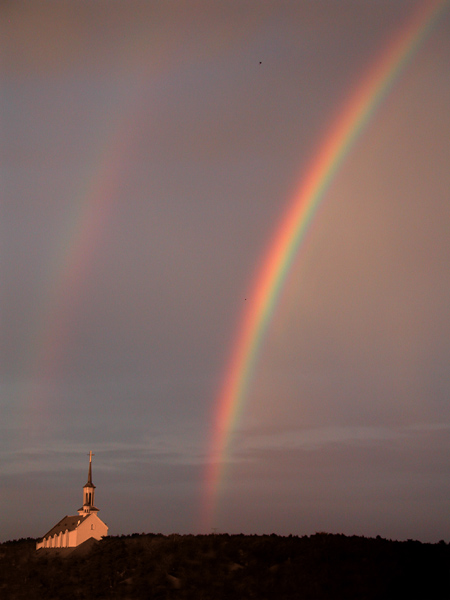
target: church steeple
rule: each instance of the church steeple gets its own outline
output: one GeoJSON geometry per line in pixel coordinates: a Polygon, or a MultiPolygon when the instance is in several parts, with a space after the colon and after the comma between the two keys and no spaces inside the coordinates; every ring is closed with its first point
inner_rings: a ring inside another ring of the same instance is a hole
{"type": "Polygon", "coordinates": [[[91,450],[89,453],[89,462],[88,479],[87,483],[83,486],[83,506],[77,511],[81,515],[85,515],[98,512],[99,509],[95,507],[94,502],[95,490],[95,486],[92,482],[92,458],[93,454],[91,450]]]}
{"type": "Polygon", "coordinates": [[[92,458],[93,454],[91,450],[89,453],[89,465],[88,476],[88,480],[86,485],[89,486],[93,487],[92,480],[92,458]]]}

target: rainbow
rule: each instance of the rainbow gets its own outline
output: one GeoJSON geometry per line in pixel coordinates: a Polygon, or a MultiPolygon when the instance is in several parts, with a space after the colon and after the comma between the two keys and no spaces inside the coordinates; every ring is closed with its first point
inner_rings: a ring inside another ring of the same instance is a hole
{"type": "Polygon", "coordinates": [[[221,482],[223,478],[225,458],[232,432],[242,411],[263,340],[288,273],[330,184],[357,140],[390,90],[401,72],[412,58],[448,4],[448,0],[428,0],[419,7],[374,64],[358,87],[354,90],[337,119],[329,130],[308,168],[297,193],[285,212],[261,262],[247,296],[250,300],[241,318],[221,389],[214,406],[212,433],[208,455],[208,463],[205,475],[205,492],[202,510],[202,529],[210,530],[215,516],[221,482]]]}
{"type": "Polygon", "coordinates": [[[130,151],[135,124],[129,116],[131,109],[118,124],[110,129],[98,148],[93,149],[85,173],[78,188],[73,195],[59,243],[47,268],[47,276],[43,286],[45,290],[29,347],[24,351],[23,370],[27,375],[27,382],[22,391],[22,395],[27,406],[28,430],[36,430],[48,419],[49,395],[54,389],[57,374],[64,362],[64,346],[73,324],[73,319],[82,300],[91,269],[92,257],[99,246],[108,224],[124,171],[128,165],[126,158],[130,151]]]}

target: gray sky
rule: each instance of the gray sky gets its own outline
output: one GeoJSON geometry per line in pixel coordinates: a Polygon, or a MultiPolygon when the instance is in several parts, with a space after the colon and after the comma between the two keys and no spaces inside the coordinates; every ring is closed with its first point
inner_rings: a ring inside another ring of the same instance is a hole
{"type": "MultiPolygon", "coordinates": [[[[200,533],[210,435],[218,397],[251,282],[284,211],[301,185],[308,164],[348,97],[419,6],[431,3],[411,0],[360,0],[111,2],[86,0],[77,2],[3,2],[1,9],[1,324],[0,399],[1,539],[41,535],[63,516],[75,512],[81,503],[90,450],[94,450],[93,479],[97,487],[96,503],[112,534],[137,532],[200,533]]],[[[322,531],[427,541],[450,540],[448,501],[450,494],[450,322],[449,318],[450,190],[450,5],[395,83],[333,180],[287,279],[260,351],[254,376],[223,462],[227,463],[212,527],[222,532],[306,534],[322,531]]]]}

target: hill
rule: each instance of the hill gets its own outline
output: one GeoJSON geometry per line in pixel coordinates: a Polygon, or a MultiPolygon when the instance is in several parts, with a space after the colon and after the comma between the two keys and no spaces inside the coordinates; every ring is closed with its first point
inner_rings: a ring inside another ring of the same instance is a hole
{"type": "Polygon", "coordinates": [[[109,537],[69,553],[46,550],[35,551],[35,540],[29,538],[0,544],[0,597],[5,600],[100,599],[259,599],[362,599],[410,597],[415,598],[450,598],[450,544],[426,544],[415,541],[397,542],[384,539],[319,533],[311,536],[237,535],[185,535],[135,534],[129,536],[109,537]]]}

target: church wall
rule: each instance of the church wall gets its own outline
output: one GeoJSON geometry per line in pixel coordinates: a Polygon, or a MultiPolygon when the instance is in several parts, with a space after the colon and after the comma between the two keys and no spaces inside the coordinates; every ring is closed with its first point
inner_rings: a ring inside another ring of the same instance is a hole
{"type": "Polygon", "coordinates": [[[104,522],[95,514],[91,514],[88,518],[83,521],[77,529],[77,537],[76,546],[82,543],[88,539],[93,538],[99,540],[108,534],[108,528],[104,522]]]}
{"type": "Polygon", "coordinates": [[[36,549],[45,548],[56,548],[75,547],[92,537],[98,540],[108,535],[108,527],[96,514],[92,514],[75,529],[70,531],[68,530],[59,532],[59,533],[52,536],[48,536],[41,541],[36,543],[36,549]]]}
{"type": "Polygon", "coordinates": [[[77,529],[68,532],[68,545],[69,547],[73,547],[77,545],[77,529]]]}

